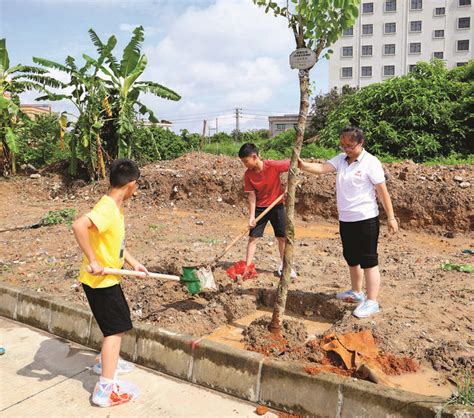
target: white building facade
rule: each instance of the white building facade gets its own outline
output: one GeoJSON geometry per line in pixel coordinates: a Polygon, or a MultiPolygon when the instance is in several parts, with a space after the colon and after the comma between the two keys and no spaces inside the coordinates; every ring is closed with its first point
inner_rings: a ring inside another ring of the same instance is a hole
{"type": "MultiPolygon", "coordinates": [[[[298,114],[285,114],[287,115],[275,116],[268,116],[269,125],[269,129],[270,137],[272,138],[283,132],[284,132],[290,129],[296,129],[298,124],[298,114]]],[[[307,117],[307,125],[310,124],[312,118],[309,114],[307,117]]]]}
{"type": "Polygon", "coordinates": [[[348,85],[352,87],[363,87],[369,84],[382,81],[390,77],[407,74],[418,61],[428,61],[434,58],[443,59],[449,68],[464,64],[474,58],[473,49],[474,34],[473,27],[474,14],[472,0],[377,0],[369,2],[361,0],[359,16],[353,27],[344,31],[343,35],[334,45],[330,60],[329,83],[330,88],[348,85]]]}

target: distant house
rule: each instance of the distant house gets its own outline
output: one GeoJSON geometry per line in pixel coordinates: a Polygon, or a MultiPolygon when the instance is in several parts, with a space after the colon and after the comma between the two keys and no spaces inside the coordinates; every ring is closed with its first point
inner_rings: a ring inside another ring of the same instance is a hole
{"type": "Polygon", "coordinates": [[[171,130],[172,128],[172,121],[162,120],[157,123],[149,122],[151,121],[140,120],[140,122],[142,122],[144,126],[155,126],[160,127],[167,130],[171,130]]]}
{"type": "Polygon", "coordinates": [[[21,111],[27,115],[30,119],[34,119],[40,116],[46,115],[50,115],[52,111],[51,106],[52,105],[40,104],[22,104],[20,107],[21,111]]]}
{"type": "MultiPolygon", "coordinates": [[[[269,125],[270,137],[272,138],[285,131],[289,129],[294,129],[297,127],[298,119],[298,114],[286,114],[288,115],[276,116],[269,116],[268,121],[269,119],[269,125]]],[[[311,116],[308,115],[307,120],[307,124],[311,121],[311,116]]]]}

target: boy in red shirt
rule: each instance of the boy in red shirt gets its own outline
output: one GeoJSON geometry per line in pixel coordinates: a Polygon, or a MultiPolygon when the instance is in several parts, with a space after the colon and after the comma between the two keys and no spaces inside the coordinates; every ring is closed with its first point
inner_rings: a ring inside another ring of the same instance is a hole
{"type": "MultiPolygon", "coordinates": [[[[246,262],[247,266],[251,265],[255,252],[258,238],[262,237],[266,226],[269,220],[273,228],[278,244],[281,261],[277,271],[280,276],[282,272],[282,265],[286,239],[285,234],[285,208],[283,202],[274,207],[257,223],[255,219],[275,200],[283,193],[280,178],[281,173],[288,172],[290,165],[289,160],[280,161],[264,160],[260,158],[258,149],[254,143],[246,143],[239,149],[239,157],[244,165],[247,169],[244,175],[244,191],[248,193],[249,215],[249,225],[250,229],[247,249],[246,262]]],[[[291,271],[291,278],[296,279],[296,274],[294,270],[291,271]]]]}

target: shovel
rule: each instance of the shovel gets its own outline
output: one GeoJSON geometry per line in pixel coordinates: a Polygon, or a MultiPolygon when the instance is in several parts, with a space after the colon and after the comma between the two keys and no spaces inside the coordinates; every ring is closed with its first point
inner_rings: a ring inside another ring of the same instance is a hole
{"type": "MultiPolygon", "coordinates": [[[[215,287],[214,277],[213,279],[212,269],[214,269],[218,262],[224,255],[228,253],[231,248],[243,237],[248,234],[249,228],[250,227],[246,227],[243,231],[230,242],[224,250],[209,263],[196,267],[184,267],[183,270],[187,269],[199,276],[201,281],[212,281],[215,287]]],[[[257,222],[263,218],[268,212],[282,200],[286,193],[286,192],[282,194],[267,207],[255,220],[257,222]]]]}
{"type": "MultiPolygon", "coordinates": [[[[183,268],[183,276],[181,277],[174,275],[162,274],[149,272],[147,275],[145,272],[139,271],[130,270],[122,269],[117,269],[106,267],[105,266],[102,273],[107,274],[121,276],[127,276],[143,278],[149,277],[154,278],[167,280],[181,282],[185,284],[190,294],[200,293],[203,287],[208,287],[208,282],[202,282],[199,277],[190,276],[189,274],[186,274],[186,268],[183,268]]],[[[87,266],[87,271],[90,272],[89,266],[87,266]]]]}
{"type": "MultiPolygon", "coordinates": [[[[223,251],[220,255],[216,256],[213,260],[209,265],[209,267],[215,267],[216,264],[241,238],[248,234],[249,228],[250,227],[246,227],[240,234],[233,239],[230,243],[223,251]]],[[[286,193],[283,193],[275,200],[255,219],[256,223],[262,219],[268,212],[282,200],[286,193]]]]}

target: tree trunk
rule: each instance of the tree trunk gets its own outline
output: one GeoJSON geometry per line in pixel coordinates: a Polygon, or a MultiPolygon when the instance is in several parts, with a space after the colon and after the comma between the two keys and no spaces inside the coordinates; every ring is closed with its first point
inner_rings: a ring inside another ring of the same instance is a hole
{"type": "Polygon", "coordinates": [[[297,170],[298,160],[302,146],[306,121],[309,105],[309,70],[299,70],[300,102],[298,123],[294,148],[292,154],[290,168],[288,176],[288,193],[286,203],[286,226],[285,230],[286,236],[286,243],[284,255],[283,272],[278,288],[271,322],[269,326],[270,331],[276,333],[280,333],[284,315],[290,278],[291,268],[293,264],[294,240],[294,221],[295,195],[298,178],[297,177],[297,170]]]}

